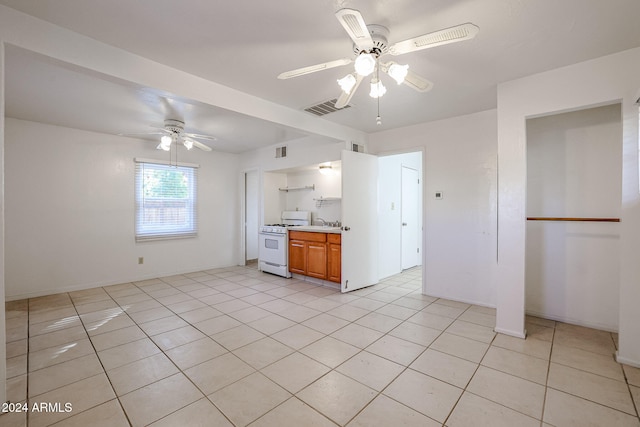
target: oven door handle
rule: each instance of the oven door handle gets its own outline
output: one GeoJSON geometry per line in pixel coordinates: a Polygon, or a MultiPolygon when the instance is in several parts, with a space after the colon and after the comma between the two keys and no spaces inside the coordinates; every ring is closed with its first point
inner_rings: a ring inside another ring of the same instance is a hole
{"type": "Polygon", "coordinates": [[[277,233],[263,232],[258,233],[261,235],[272,236],[278,237],[282,237],[286,236],[286,233],[277,233]]]}

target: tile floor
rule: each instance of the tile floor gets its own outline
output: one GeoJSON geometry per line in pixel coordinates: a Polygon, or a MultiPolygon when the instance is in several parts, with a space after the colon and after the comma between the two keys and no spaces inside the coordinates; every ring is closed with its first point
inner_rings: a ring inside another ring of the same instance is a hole
{"type": "Polygon", "coordinates": [[[296,280],[288,280],[256,271],[255,267],[232,267],[12,302],[7,303],[7,340],[8,394],[11,402],[27,402],[30,412],[1,414],[0,425],[8,426],[280,426],[539,426],[640,426],[637,409],[640,405],[640,370],[615,363],[612,356],[617,342],[614,334],[536,318],[527,318],[528,339],[522,340],[494,333],[495,310],[421,295],[419,269],[404,272],[372,287],[346,294],[296,280]],[[50,403],[49,411],[32,411],[33,404],[50,403]],[[71,404],[71,412],[64,411],[66,402],[71,404]]]}

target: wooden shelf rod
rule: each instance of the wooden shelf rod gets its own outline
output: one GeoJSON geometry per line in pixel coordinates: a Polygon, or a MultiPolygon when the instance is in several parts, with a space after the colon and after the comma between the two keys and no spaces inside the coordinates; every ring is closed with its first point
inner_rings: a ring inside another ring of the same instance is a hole
{"type": "Polygon", "coordinates": [[[565,217],[527,217],[527,221],[558,221],[581,222],[620,222],[620,218],[587,218],[565,217]]]}

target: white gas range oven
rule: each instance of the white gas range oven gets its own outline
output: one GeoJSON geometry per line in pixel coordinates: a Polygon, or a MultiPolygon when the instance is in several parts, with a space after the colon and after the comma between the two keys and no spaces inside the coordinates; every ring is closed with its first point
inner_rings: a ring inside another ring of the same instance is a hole
{"type": "Polygon", "coordinates": [[[259,270],[288,278],[292,276],[288,269],[288,228],[291,227],[309,225],[311,216],[309,211],[283,211],[281,215],[281,224],[268,224],[260,227],[259,236],[259,270]]]}

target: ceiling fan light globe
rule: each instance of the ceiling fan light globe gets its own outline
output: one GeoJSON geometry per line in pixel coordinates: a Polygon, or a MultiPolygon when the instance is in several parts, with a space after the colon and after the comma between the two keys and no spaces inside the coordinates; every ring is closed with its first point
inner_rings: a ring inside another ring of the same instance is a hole
{"type": "Polygon", "coordinates": [[[169,151],[171,146],[172,141],[172,137],[167,135],[161,136],[159,148],[165,151],[169,151]]]}
{"type": "Polygon", "coordinates": [[[408,65],[401,65],[394,63],[389,67],[388,72],[389,76],[393,78],[398,84],[402,84],[404,81],[408,73],[408,65]]]}
{"type": "Polygon", "coordinates": [[[383,96],[386,92],[386,88],[379,79],[372,79],[371,83],[371,87],[369,95],[373,98],[378,98],[383,96]]]}
{"type": "Polygon", "coordinates": [[[344,93],[349,94],[351,93],[351,91],[356,84],[356,78],[352,75],[354,74],[349,74],[342,78],[343,79],[338,79],[337,81],[344,93]]]}
{"type": "Polygon", "coordinates": [[[183,143],[187,150],[191,150],[193,147],[194,146],[193,141],[189,140],[184,140],[183,143]]]}
{"type": "Polygon", "coordinates": [[[362,53],[356,58],[354,66],[356,72],[361,76],[365,77],[371,74],[375,69],[376,65],[376,61],[372,54],[368,53],[362,53]]]}

